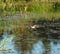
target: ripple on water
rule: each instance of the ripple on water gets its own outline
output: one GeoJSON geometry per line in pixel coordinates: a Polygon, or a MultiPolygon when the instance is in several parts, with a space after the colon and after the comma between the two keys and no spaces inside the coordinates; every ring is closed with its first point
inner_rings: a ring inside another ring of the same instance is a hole
{"type": "MultiPolygon", "coordinates": [[[[6,34],[8,33],[4,33],[3,36],[3,38],[1,42],[0,43],[1,48],[0,49],[0,54],[3,54],[3,50],[2,52],[1,49],[4,49],[5,53],[8,54],[10,53],[6,53],[10,51],[11,52],[13,53],[11,54],[18,54],[18,52],[15,47],[14,45],[14,41],[12,41],[14,36],[13,34],[11,35],[6,34]],[[6,42],[5,43],[5,41],[6,41],[6,42]]],[[[33,46],[31,50],[32,54],[43,54],[46,49],[43,48],[45,48],[42,40],[38,40],[37,42],[33,44],[33,46]]],[[[50,43],[50,46],[49,46],[51,50],[50,51],[49,50],[50,54],[60,54],[60,42],[58,42],[51,40],[53,41],[48,42],[50,43]]],[[[28,54],[30,54],[29,50],[27,53],[28,54]]],[[[21,54],[21,50],[20,53],[21,54]]],[[[47,44],[46,43],[46,45],[47,45],[47,44]]],[[[25,51],[25,53],[26,53],[26,52],[25,51]]]]}

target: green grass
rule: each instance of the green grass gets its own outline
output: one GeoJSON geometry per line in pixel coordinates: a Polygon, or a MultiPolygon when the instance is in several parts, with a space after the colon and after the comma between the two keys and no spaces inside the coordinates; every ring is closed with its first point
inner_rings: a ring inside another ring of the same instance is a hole
{"type": "MultiPolygon", "coordinates": [[[[1,0],[0,7],[0,16],[4,15],[2,16],[7,15],[11,15],[12,13],[12,15],[18,12],[20,13],[23,12],[21,13],[27,12],[38,13],[48,13],[55,12],[53,13],[57,12],[55,13],[60,12],[60,4],[56,5],[55,4],[56,3],[43,3],[37,4],[37,3],[33,5],[34,4],[27,4],[28,2],[24,5],[24,2],[22,6],[20,3],[24,0],[20,1],[22,0],[18,0],[14,1],[16,0],[10,1],[10,0],[6,2],[4,2],[1,0]],[[26,12],[24,7],[25,7],[25,5],[27,8],[26,12]],[[56,7],[53,6],[55,5],[56,7]]],[[[38,1],[39,0],[37,0],[37,1],[38,1]]]]}

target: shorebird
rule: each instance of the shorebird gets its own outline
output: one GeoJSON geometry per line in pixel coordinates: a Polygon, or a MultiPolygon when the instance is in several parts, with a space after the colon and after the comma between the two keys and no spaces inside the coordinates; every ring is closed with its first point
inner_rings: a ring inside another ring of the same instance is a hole
{"type": "Polygon", "coordinates": [[[39,28],[39,25],[34,25],[30,27],[33,29],[39,28]]]}

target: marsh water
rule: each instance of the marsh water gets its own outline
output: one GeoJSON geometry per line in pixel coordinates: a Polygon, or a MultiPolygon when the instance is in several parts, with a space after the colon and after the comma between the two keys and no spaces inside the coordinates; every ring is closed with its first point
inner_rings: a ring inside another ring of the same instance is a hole
{"type": "MultiPolygon", "coordinates": [[[[21,36],[19,32],[17,38],[15,33],[10,33],[8,31],[4,31],[2,32],[2,35],[0,35],[1,37],[0,37],[0,54],[60,54],[60,39],[59,39],[59,36],[60,34],[58,34],[55,32],[56,30],[52,29],[48,30],[51,31],[50,33],[48,31],[47,34],[48,34],[48,38],[47,35],[45,34],[46,32],[45,31],[43,32],[42,30],[44,29],[41,29],[41,31],[39,29],[36,31],[36,30],[32,30],[33,32],[30,32],[29,34],[27,30],[25,33],[22,34],[21,36]],[[50,33],[52,33],[53,31],[54,35],[52,34],[50,35],[50,33]],[[56,38],[55,36],[57,36],[56,38]],[[27,33],[25,34],[25,33],[27,33]],[[40,34],[40,33],[42,33],[40,34]],[[39,30],[39,31],[38,31],[39,30]],[[45,32],[45,33],[44,32],[45,32]],[[27,35],[26,35],[27,34],[27,35]],[[56,34],[57,34],[57,35],[56,34]],[[20,35],[20,36],[19,35],[20,35]],[[53,35],[53,36],[52,36],[53,35]],[[14,39],[15,38],[15,39],[14,39]]],[[[11,29],[11,27],[7,27],[8,29],[11,29]]],[[[60,30],[57,31],[59,33],[60,32],[60,30]]],[[[47,31],[48,29],[45,30],[47,31]]],[[[18,32],[18,31],[17,31],[18,32]]]]}
{"type": "Polygon", "coordinates": [[[14,43],[13,39],[14,35],[15,34],[12,34],[10,35],[5,32],[4,31],[3,38],[0,43],[0,54],[60,54],[60,42],[57,40],[49,40],[45,39],[47,40],[39,39],[34,38],[33,40],[31,37],[31,40],[28,39],[24,41],[20,41],[19,43],[14,43]],[[4,43],[5,41],[5,45],[4,43]]]}

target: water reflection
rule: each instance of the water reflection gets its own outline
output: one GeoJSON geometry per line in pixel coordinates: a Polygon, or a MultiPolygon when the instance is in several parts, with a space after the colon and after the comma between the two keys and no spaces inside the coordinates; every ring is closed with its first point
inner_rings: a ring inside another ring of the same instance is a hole
{"type": "Polygon", "coordinates": [[[44,41],[43,39],[43,43],[45,51],[44,54],[50,54],[50,40],[45,39],[44,41]]]}
{"type": "Polygon", "coordinates": [[[40,40],[35,44],[33,45],[32,54],[43,54],[44,52],[44,46],[41,40],[40,40]]]}
{"type": "Polygon", "coordinates": [[[15,34],[10,34],[7,32],[3,32],[2,36],[0,37],[3,39],[0,39],[1,40],[0,45],[0,54],[4,54],[2,53],[7,54],[60,54],[60,40],[54,39],[46,39],[48,38],[43,39],[41,36],[41,38],[34,33],[34,34],[29,33],[28,35],[24,34],[23,33],[21,37],[20,34],[18,36],[15,34]],[[17,38],[15,37],[17,36],[17,38]],[[15,39],[14,40],[14,38],[15,38],[15,39]]]}
{"type": "Polygon", "coordinates": [[[52,42],[50,43],[51,47],[51,51],[50,54],[60,54],[60,42],[55,42],[57,43],[52,42]]]}

